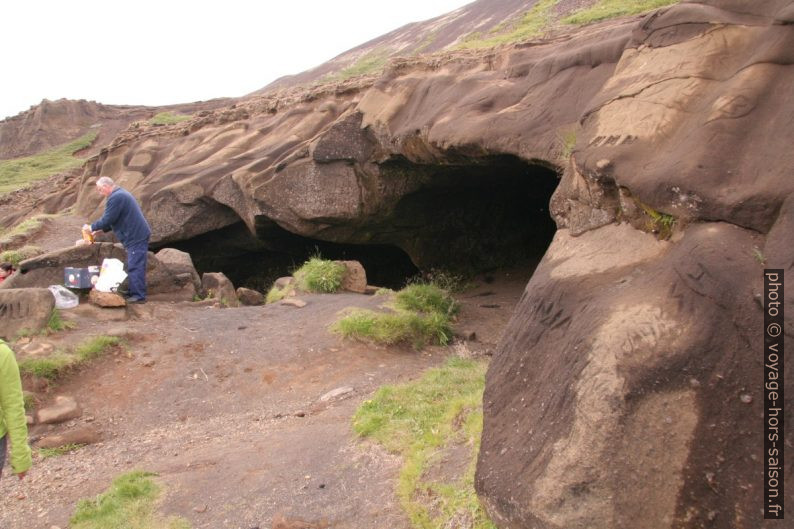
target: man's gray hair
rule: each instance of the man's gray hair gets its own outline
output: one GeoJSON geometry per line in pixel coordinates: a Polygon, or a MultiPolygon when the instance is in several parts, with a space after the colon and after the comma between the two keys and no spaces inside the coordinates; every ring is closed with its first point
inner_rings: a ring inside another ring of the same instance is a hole
{"type": "Polygon", "coordinates": [[[106,185],[111,187],[115,185],[115,184],[112,178],[106,176],[102,176],[96,181],[96,185],[97,187],[106,185]]]}

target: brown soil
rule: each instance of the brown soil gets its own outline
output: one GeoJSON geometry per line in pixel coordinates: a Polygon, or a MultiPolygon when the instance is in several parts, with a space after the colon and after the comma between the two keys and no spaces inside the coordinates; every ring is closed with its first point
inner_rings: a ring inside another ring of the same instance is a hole
{"type": "MultiPolygon", "coordinates": [[[[528,270],[484,277],[458,297],[464,305],[455,328],[476,334],[476,341],[459,341],[451,347],[429,347],[420,352],[407,348],[385,348],[341,340],[326,329],[340,311],[349,306],[376,308],[385,298],[347,293],[303,296],[308,305],[302,309],[278,304],[257,307],[223,308],[202,303],[155,302],[118,309],[101,309],[85,303],[61,314],[77,328],[34,340],[64,347],[98,334],[119,335],[127,341],[126,349],[94,363],[45,392],[42,406],[60,394],[74,395],[84,410],[82,417],[62,425],[32,427],[31,439],[89,424],[101,430],[103,441],[63,456],[36,460],[28,478],[21,482],[7,474],[0,482],[0,528],[9,529],[65,528],[78,500],[103,492],[115,476],[137,468],[158,473],[165,490],[162,511],[187,518],[194,528],[266,528],[277,515],[327,522],[339,528],[410,527],[393,491],[401,461],[372,443],[357,439],[350,426],[355,408],[381,385],[412,379],[450,354],[489,354],[527,282],[528,270]],[[349,385],[353,392],[328,404],[318,399],[330,390],[349,385]]],[[[30,242],[48,249],[73,242],[81,219],[58,217],[30,242]]],[[[444,459],[453,468],[466,467],[452,458],[444,459]]]]}

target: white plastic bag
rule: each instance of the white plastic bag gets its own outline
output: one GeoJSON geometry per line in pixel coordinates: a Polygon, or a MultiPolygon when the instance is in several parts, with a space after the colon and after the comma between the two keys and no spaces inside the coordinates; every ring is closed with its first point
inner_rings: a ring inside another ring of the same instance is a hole
{"type": "Polygon", "coordinates": [[[113,258],[107,258],[103,260],[100,271],[99,278],[94,286],[95,289],[102,292],[110,292],[115,290],[123,282],[127,275],[123,270],[123,264],[120,260],[113,258]]]}
{"type": "Polygon", "coordinates": [[[79,300],[78,296],[66,288],[60,285],[51,285],[48,287],[55,299],[55,307],[59,309],[67,309],[75,307],[79,304],[79,300]]]}

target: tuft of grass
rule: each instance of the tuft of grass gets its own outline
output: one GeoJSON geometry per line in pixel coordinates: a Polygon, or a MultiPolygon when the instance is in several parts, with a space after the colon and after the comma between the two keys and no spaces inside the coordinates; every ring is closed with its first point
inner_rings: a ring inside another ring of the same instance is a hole
{"type": "Polygon", "coordinates": [[[101,357],[110,348],[118,345],[122,342],[118,337],[101,335],[88,339],[75,347],[74,352],[79,362],[84,363],[101,357]]]}
{"type": "Polygon", "coordinates": [[[48,357],[40,358],[27,358],[19,361],[19,368],[21,373],[48,379],[53,382],[60,378],[69,371],[77,368],[103,355],[108,349],[121,343],[119,337],[98,336],[89,339],[78,345],[70,352],[57,351],[48,357]]]}
{"type": "Polygon", "coordinates": [[[419,349],[428,343],[443,345],[448,344],[452,338],[451,320],[458,310],[458,304],[446,291],[433,284],[414,283],[393,294],[393,303],[394,312],[379,312],[363,309],[355,309],[350,311],[338,321],[331,325],[331,330],[345,337],[387,345],[402,343],[411,343],[415,348],[419,349]]]}
{"type": "Polygon", "coordinates": [[[45,333],[52,333],[74,328],[77,325],[73,322],[63,320],[58,309],[54,308],[51,313],[46,328],[45,333]]]}
{"type": "Polygon", "coordinates": [[[458,313],[459,306],[455,300],[450,296],[446,290],[440,288],[436,285],[431,283],[415,283],[407,286],[395,294],[394,299],[394,305],[399,309],[410,311],[429,313],[438,313],[442,315],[452,316],[458,313]]]}
{"type": "Polygon", "coordinates": [[[568,160],[573,152],[577,139],[577,131],[573,128],[569,128],[558,133],[558,138],[560,149],[560,159],[564,161],[568,160]]]}
{"type": "Polygon", "coordinates": [[[31,393],[23,390],[23,396],[24,408],[26,412],[31,412],[36,405],[36,397],[31,393]]]}
{"type": "Polygon", "coordinates": [[[112,483],[109,489],[95,498],[80,500],[69,522],[71,529],[189,529],[190,525],[185,519],[177,517],[165,518],[156,514],[157,501],[160,495],[160,488],[152,478],[157,474],[140,471],[134,471],[118,476],[112,483]]]}
{"type": "Polygon", "coordinates": [[[578,11],[562,19],[562,23],[576,25],[587,24],[617,17],[638,14],[676,3],[680,0],[600,0],[599,2],[587,8],[578,11]]]}
{"type": "Polygon", "coordinates": [[[297,287],[302,290],[310,292],[332,293],[337,291],[341,286],[346,269],[343,264],[329,260],[323,259],[318,256],[312,257],[297,270],[293,274],[297,287]]]}
{"type": "Polygon", "coordinates": [[[0,194],[10,192],[21,188],[31,183],[82,165],[85,160],[73,156],[74,153],[91,145],[97,136],[97,131],[92,131],[66,144],[35,155],[0,161],[0,194]]]}
{"type": "Polygon", "coordinates": [[[150,119],[149,119],[148,123],[152,125],[168,125],[183,122],[191,119],[192,116],[188,115],[177,114],[171,111],[165,111],[157,114],[150,119]]]}
{"type": "Polygon", "coordinates": [[[38,448],[38,455],[43,459],[61,456],[74,451],[84,445],[72,443],[58,447],[52,448],[38,448]]]}
{"type": "Polygon", "coordinates": [[[754,247],[752,251],[752,254],[755,259],[759,262],[759,264],[765,265],[766,263],[766,258],[763,253],[758,247],[754,247]]]}
{"type": "Polygon", "coordinates": [[[399,385],[381,387],[370,400],[364,402],[353,417],[353,429],[359,436],[373,439],[391,452],[402,456],[403,462],[397,486],[397,494],[414,527],[425,529],[438,529],[455,526],[455,520],[468,519],[473,529],[494,529],[480,505],[474,490],[474,474],[482,427],[482,398],[486,363],[453,357],[444,366],[426,371],[419,380],[399,385]],[[445,448],[462,445],[470,447],[468,464],[463,475],[446,478],[433,478],[428,471],[436,458],[445,448]]]}
{"type": "Polygon", "coordinates": [[[285,298],[292,288],[292,286],[288,285],[283,288],[280,288],[275,285],[273,285],[267,294],[265,300],[266,304],[274,303],[279,301],[285,298]]]}
{"type": "Polygon", "coordinates": [[[30,258],[43,254],[43,250],[37,246],[27,245],[17,249],[3,251],[0,255],[0,262],[7,262],[11,264],[16,268],[23,261],[30,258]]]}
{"type": "Polygon", "coordinates": [[[666,240],[670,238],[676,223],[676,218],[672,215],[658,211],[644,203],[637,201],[637,202],[646,214],[649,220],[646,224],[646,229],[650,232],[656,234],[657,238],[661,240],[666,240]]]}

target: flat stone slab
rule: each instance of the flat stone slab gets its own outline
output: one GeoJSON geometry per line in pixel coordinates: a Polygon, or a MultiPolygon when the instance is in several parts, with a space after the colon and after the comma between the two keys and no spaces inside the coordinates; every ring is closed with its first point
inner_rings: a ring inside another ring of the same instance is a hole
{"type": "Polygon", "coordinates": [[[45,436],[35,443],[38,448],[55,448],[72,444],[79,445],[84,445],[95,444],[101,440],[101,434],[95,427],[87,426],[82,426],[62,433],[45,436]]]}
{"type": "Polygon", "coordinates": [[[57,396],[54,405],[48,407],[40,410],[36,414],[37,423],[51,424],[63,422],[82,416],[82,410],[75,399],[69,396],[57,396]]]}

